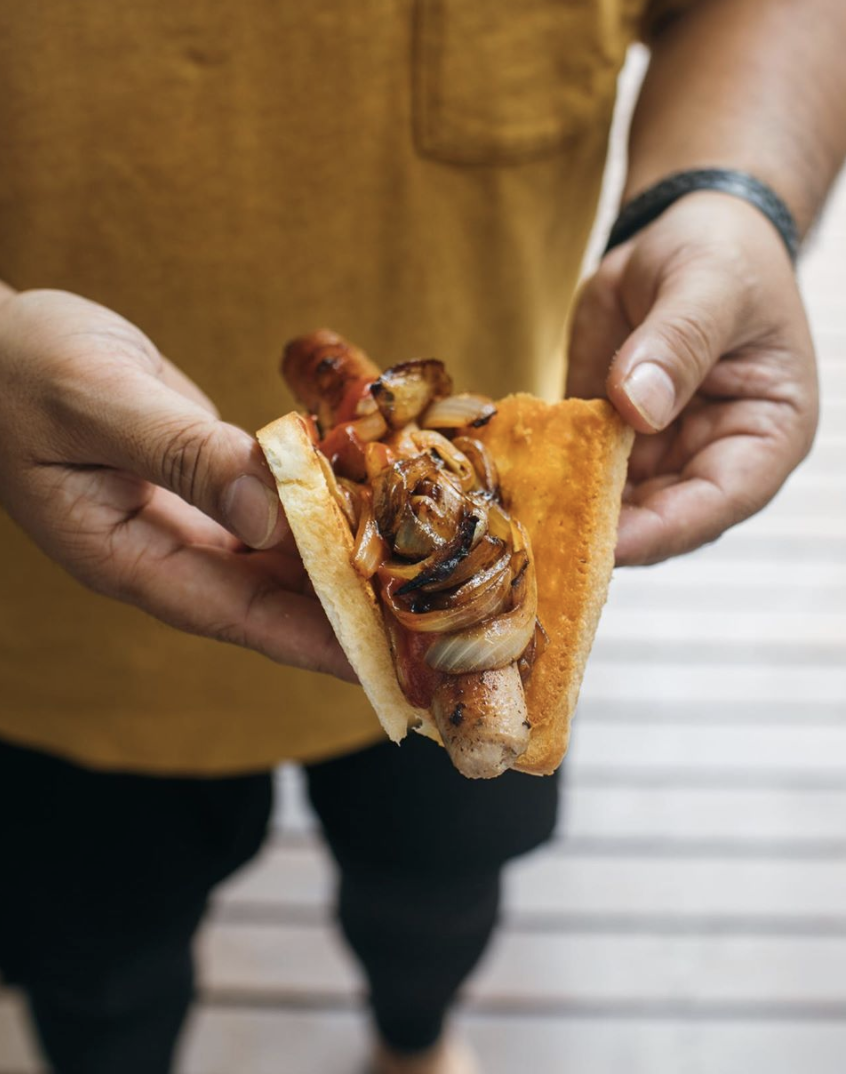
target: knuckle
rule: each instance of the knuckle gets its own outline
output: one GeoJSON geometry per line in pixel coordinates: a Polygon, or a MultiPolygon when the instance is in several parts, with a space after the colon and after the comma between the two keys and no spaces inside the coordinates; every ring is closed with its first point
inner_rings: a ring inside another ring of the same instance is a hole
{"type": "Polygon", "coordinates": [[[266,617],[267,605],[281,592],[281,588],[275,580],[269,579],[256,585],[243,608],[238,610],[238,614],[210,625],[208,631],[209,636],[215,640],[265,653],[264,636],[262,629],[262,622],[266,617]]]}
{"type": "Polygon", "coordinates": [[[657,335],[665,347],[672,365],[691,387],[698,385],[710,368],[717,356],[713,352],[713,341],[716,332],[706,313],[677,313],[657,328],[657,335]]]}
{"type": "Polygon", "coordinates": [[[154,453],[158,463],[157,467],[163,485],[175,492],[190,503],[195,504],[204,498],[209,483],[214,429],[207,421],[198,420],[187,424],[181,424],[177,427],[169,426],[160,432],[155,442],[154,453]]]}

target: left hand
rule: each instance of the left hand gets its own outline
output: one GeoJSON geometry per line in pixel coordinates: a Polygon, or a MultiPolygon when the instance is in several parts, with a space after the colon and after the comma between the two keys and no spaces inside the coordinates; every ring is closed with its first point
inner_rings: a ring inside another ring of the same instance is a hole
{"type": "Polygon", "coordinates": [[[703,191],[682,198],[647,228],[607,256],[579,294],[572,324],[568,394],[587,398],[605,394],[637,434],[630,462],[617,548],[618,564],[649,564],[696,549],[762,508],[809,451],[817,424],[818,402],[813,343],[792,266],[777,231],[757,209],[734,197],[703,191]]]}

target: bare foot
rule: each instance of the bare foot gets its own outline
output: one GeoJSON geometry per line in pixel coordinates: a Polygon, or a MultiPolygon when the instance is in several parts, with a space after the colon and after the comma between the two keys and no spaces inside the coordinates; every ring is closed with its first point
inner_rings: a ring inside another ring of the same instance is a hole
{"type": "Polygon", "coordinates": [[[409,1055],[397,1052],[380,1043],[376,1044],[372,1068],[373,1074],[482,1074],[473,1052],[463,1042],[452,1037],[446,1037],[427,1050],[409,1055]]]}

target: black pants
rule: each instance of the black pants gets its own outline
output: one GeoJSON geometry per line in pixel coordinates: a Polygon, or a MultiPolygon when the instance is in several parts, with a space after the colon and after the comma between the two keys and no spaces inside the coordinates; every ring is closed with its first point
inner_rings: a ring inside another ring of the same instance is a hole
{"type": "MultiPolygon", "coordinates": [[[[0,742],[0,974],[24,991],[45,1053],[58,1074],[163,1074],[170,1070],[175,1042],[194,993],[191,942],[214,886],[254,855],[264,839],[271,805],[271,780],[268,774],[215,780],[165,779],[89,771],[57,759],[0,742]]],[[[339,920],[366,973],[375,1020],[385,1039],[399,1050],[416,1051],[434,1042],[457,991],[486,946],[496,920],[501,866],[507,859],[537,846],[552,833],[557,805],[557,781],[509,774],[491,782],[468,782],[451,767],[442,749],[413,735],[399,748],[387,744],[307,768],[310,796],[340,869],[339,920]]]]}

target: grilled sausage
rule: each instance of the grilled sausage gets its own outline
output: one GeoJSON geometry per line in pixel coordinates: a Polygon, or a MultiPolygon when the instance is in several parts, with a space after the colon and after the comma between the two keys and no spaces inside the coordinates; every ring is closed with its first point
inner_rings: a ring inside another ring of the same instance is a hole
{"type": "Polygon", "coordinates": [[[431,710],[443,742],[456,768],[469,778],[491,778],[510,768],[529,746],[530,726],[522,682],[517,666],[513,664],[503,669],[447,676],[434,694],[431,710]]]}

